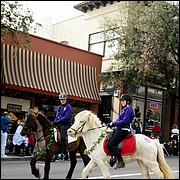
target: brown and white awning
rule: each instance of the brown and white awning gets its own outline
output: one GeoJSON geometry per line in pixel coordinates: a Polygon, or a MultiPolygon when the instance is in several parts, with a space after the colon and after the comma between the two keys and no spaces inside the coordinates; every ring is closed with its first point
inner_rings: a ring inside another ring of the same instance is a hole
{"type": "Polygon", "coordinates": [[[1,74],[3,78],[3,83],[8,85],[12,85],[20,88],[23,87],[29,91],[33,91],[38,93],[57,93],[64,92],[73,97],[85,98],[86,100],[95,101],[100,101],[100,97],[96,79],[96,69],[93,67],[62,59],[63,58],[55,57],[51,56],[37,52],[19,48],[7,44],[3,44],[2,59],[3,57],[3,74],[1,74]]]}

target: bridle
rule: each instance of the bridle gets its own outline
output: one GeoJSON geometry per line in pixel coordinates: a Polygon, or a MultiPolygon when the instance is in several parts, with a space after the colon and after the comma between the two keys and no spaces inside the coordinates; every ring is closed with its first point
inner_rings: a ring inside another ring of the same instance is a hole
{"type": "Polygon", "coordinates": [[[75,131],[75,137],[76,135],[77,134],[79,129],[82,128],[81,131],[78,132],[82,132],[83,129],[85,125],[86,121],[81,125],[81,126],[76,129],[72,128],[69,129],[73,129],[71,130],[75,131]]]}
{"type": "MultiPolygon", "coordinates": [[[[43,135],[35,141],[38,141],[36,142],[42,141],[46,139],[50,136],[51,136],[51,132],[49,135],[48,133],[50,128],[52,127],[53,123],[50,123],[51,127],[47,129],[46,130],[44,133],[43,129],[38,130],[37,132],[43,132],[43,135]]],[[[23,128],[23,129],[27,129],[26,133],[27,131],[27,135],[28,134],[32,132],[33,132],[34,127],[33,129],[33,127],[29,127],[24,125],[23,128]]],[[[36,122],[36,124],[38,120],[36,118],[34,119],[36,122]]],[[[35,116],[39,113],[37,112],[33,114],[35,114],[35,116]]]]}
{"type": "Polygon", "coordinates": [[[32,126],[31,128],[27,126],[23,125],[23,130],[26,129],[27,129],[27,134],[33,131],[33,130],[32,126]]]}
{"type": "MultiPolygon", "coordinates": [[[[73,129],[71,130],[75,131],[75,137],[76,135],[77,134],[79,129],[82,128],[81,131],[78,132],[81,133],[82,132],[84,127],[86,123],[86,120],[83,124],[76,129],[72,128],[69,129],[73,129]]],[[[102,126],[94,128],[92,128],[87,130],[87,131],[91,131],[99,128],[102,128],[102,126]]]]}

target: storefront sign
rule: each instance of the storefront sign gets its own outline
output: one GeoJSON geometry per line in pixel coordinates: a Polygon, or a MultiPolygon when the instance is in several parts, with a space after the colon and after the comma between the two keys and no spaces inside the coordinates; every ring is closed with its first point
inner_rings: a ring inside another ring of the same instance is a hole
{"type": "Polygon", "coordinates": [[[22,112],[22,105],[11,104],[7,104],[7,110],[10,112],[22,112]]]}

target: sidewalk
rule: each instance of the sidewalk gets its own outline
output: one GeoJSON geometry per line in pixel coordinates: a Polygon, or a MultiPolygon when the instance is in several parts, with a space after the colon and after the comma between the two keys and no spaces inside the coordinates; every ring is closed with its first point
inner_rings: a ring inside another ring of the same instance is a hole
{"type": "Polygon", "coordinates": [[[1,161],[18,161],[16,160],[21,161],[29,160],[34,156],[19,156],[11,155],[7,155],[7,157],[5,157],[1,158],[1,161]]]}
{"type": "MultiPolygon", "coordinates": [[[[27,161],[25,160],[29,161],[33,156],[19,156],[11,155],[7,155],[7,157],[5,157],[1,158],[1,161],[27,161]]],[[[77,154],[77,158],[80,158],[80,154],[78,152],[77,154]]]]}

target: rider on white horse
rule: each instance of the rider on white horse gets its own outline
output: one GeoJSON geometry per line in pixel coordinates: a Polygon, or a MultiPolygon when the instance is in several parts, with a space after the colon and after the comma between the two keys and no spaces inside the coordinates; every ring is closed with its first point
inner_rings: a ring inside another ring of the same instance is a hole
{"type": "Polygon", "coordinates": [[[135,116],[134,112],[131,106],[130,106],[132,102],[132,97],[128,94],[122,94],[120,100],[121,100],[122,110],[117,120],[113,122],[107,124],[108,127],[116,127],[110,139],[108,146],[108,148],[113,155],[111,158],[110,162],[112,162],[112,164],[110,163],[111,166],[114,166],[115,163],[118,159],[118,163],[117,163],[115,168],[121,168],[125,167],[125,165],[122,158],[120,151],[119,153],[118,145],[130,132],[130,126],[135,116]]]}

